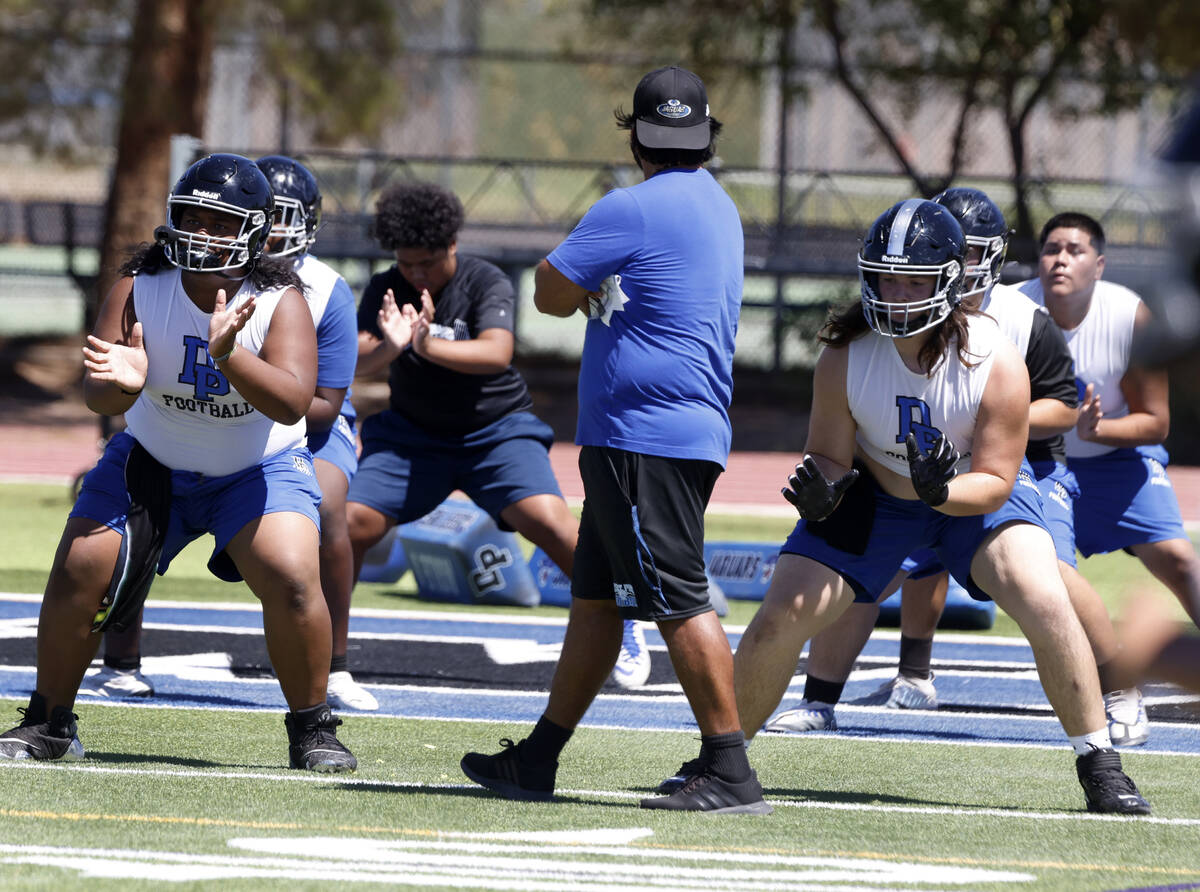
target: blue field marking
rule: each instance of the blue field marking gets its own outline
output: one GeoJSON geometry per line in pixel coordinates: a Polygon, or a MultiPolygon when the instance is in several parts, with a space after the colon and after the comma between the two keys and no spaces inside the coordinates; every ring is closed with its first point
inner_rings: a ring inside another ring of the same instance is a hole
{"type": "MultiPolygon", "coordinates": [[[[868,645],[838,707],[839,737],[884,737],[926,742],[1065,746],[1065,738],[1037,681],[1031,649],[1021,640],[946,634],[934,639],[933,660],[941,711],[910,711],[855,705],[853,700],[866,695],[895,672],[899,635],[890,632],[876,635],[868,645]]],[[[204,652],[204,636],[197,635],[197,652],[146,659],[145,671],[153,677],[157,693],[153,700],[120,704],[153,707],[286,710],[286,706],[275,678],[234,676],[224,654],[204,652]]],[[[531,646],[560,644],[566,619],[423,611],[355,611],[351,621],[351,641],[402,639],[438,642],[529,642],[531,646]]],[[[531,724],[541,715],[547,698],[544,688],[521,690],[447,684],[366,684],[380,702],[379,716],[531,724]]],[[[642,692],[600,694],[585,718],[586,726],[698,733],[688,704],[676,685],[654,685],[642,692]]],[[[261,635],[261,612],[256,605],[212,605],[150,601],[144,618],[148,628],[221,631],[241,635],[261,635]]],[[[40,606],[36,597],[0,595],[0,649],[6,638],[32,638],[40,606]]],[[[1200,724],[1152,721],[1151,743],[1136,751],[1200,754],[1200,724]]],[[[36,678],[33,666],[0,665],[0,696],[24,701],[36,678]]],[[[85,734],[90,721],[103,721],[93,707],[113,703],[81,696],[76,704],[85,734]]],[[[648,625],[645,636],[656,662],[668,660],[658,631],[648,625]]],[[[803,676],[796,676],[780,708],[788,708],[802,698],[803,676]]],[[[732,647],[740,641],[740,627],[728,629],[732,647]]],[[[351,724],[360,716],[345,714],[351,724]]]]}

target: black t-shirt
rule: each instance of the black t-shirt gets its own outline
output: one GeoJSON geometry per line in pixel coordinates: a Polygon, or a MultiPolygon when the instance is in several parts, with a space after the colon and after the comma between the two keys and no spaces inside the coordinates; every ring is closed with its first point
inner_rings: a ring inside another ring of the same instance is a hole
{"type": "MultiPolygon", "coordinates": [[[[407,349],[389,365],[390,408],[432,435],[458,436],[477,431],[509,413],[531,409],[533,403],[523,378],[512,366],[497,374],[473,375],[451,370],[417,356],[413,350],[407,349]]],[[[433,335],[455,340],[475,339],[485,329],[513,330],[515,298],[511,282],[499,268],[478,258],[458,255],[455,275],[433,299],[435,309],[433,335]]],[[[384,295],[390,287],[399,307],[408,302],[420,311],[420,295],[393,266],[373,276],[366,287],[358,311],[358,329],[382,337],[376,318],[384,295]]]]}
{"type": "MultiPolygon", "coordinates": [[[[1038,311],[1033,314],[1025,360],[1031,384],[1031,401],[1048,398],[1056,399],[1073,408],[1079,405],[1078,390],[1075,379],[1073,359],[1062,332],[1047,313],[1038,311]]],[[[1065,446],[1063,436],[1059,434],[1045,439],[1028,441],[1026,457],[1032,462],[1052,459],[1065,464],[1065,446]]]]}

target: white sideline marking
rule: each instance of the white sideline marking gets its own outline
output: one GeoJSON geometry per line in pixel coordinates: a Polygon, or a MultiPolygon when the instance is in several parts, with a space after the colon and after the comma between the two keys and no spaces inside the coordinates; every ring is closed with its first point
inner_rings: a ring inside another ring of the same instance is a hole
{"type": "Polygon", "coordinates": [[[860,890],[902,887],[910,890],[914,875],[926,886],[973,886],[1034,881],[1034,875],[1007,870],[848,857],[758,856],[737,857],[732,853],[582,846],[502,846],[446,841],[314,838],[236,838],[226,841],[231,848],[255,852],[253,856],[196,854],[176,852],[26,845],[0,845],[0,863],[33,864],[76,870],[82,876],[174,882],[240,878],[300,879],[310,883],[347,881],[463,888],[557,892],[562,889],[638,892],[647,888],[690,890],[827,890],[831,883],[853,883],[860,890]],[[701,866],[661,863],[672,858],[701,866]]]}
{"type": "MultiPolygon", "coordinates": [[[[284,773],[135,768],[68,763],[46,763],[23,760],[19,761],[0,761],[0,771],[11,770],[65,771],[81,773],[160,777],[206,781],[215,778],[232,780],[275,781],[342,786],[362,786],[400,790],[450,791],[473,790],[482,792],[482,788],[472,783],[449,784],[391,781],[348,775],[329,775],[295,771],[284,773]]],[[[1019,818],[1033,820],[1083,820],[1087,821],[1132,820],[1126,817],[1079,812],[1039,812],[992,808],[974,808],[853,803],[817,799],[797,800],[769,798],[769,804],[778,807],[856,811],[889,814],[914,814],[971,817],[1019,818]]],[[[572,796],[593,799],[616,799],[636,801],[646,798],[646,793],[620,790],[562,789],[555,789],[558,796],[572,796]]],[[[1136,821],[1176,826],[1200,826],[1200,818],[1174,818],[1139,816],[1136,821]]]]}

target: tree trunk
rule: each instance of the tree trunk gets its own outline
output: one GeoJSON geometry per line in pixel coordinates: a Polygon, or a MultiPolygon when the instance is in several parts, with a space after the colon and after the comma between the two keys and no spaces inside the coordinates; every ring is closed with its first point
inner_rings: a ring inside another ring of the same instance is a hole
{"type": "Polygon", "coordinates": [[[221,0],[138,0],[123,90],[116,159],[107,201],[98,280],[87,309],[84,326],[91,331],[101,302],[118,277],[118,270],[133,246],[151,239],[154,228],[164,222],[169,175],[171,135],[179,134],[202,135],[210,78],[214,40],[214,24],[218,19],[221,0]]]}

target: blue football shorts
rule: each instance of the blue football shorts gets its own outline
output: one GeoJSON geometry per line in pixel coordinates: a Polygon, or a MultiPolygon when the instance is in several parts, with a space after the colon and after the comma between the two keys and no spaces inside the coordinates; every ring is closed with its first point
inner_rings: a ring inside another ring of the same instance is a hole
{"type": "Polygon", "coordinates": [[[853,587],[856,602],[872,603],[888,592],[887,586],[910,557],[915,560],[907,565],[915,570],[919,562],[927,575],[946,567],[974,599],[990,600],[970,577],[970,565],[980,545],[993,530],[1013,521],[1027,522],[1047,530],[1040,494],[1030,464],[1024,460],[1009,500],[998,510],[987,514],[952,518],[917,500],[900,499],[886,493],[871,479],[875,500],[874,520],[866,548],[862,555],[851,554],[833,547],[807,530],[805,521],[801,519],[782,547],[781,552],[807,557],[828,567],[843,577],[853,587]],[[938,566],[922,551],[931,550],[938,566]]]}
{"type": "Polygon", "coordinates": [[[365,419],[362,429],[363,451],[346,500],[365,504],[401,524],[421,518],[438,506],[455,490],[462,490],[504,530],[513,531],[499,516],[505,508],[529,496],[547,494],[561,497],[561,491],[550,464],[548,452],[553,440],[553,430],[530,412],[513,412],[477,431],[461,437],[437,436],[424,431],[389,409],[365,419]]]}
{"type": "MultiPolygon", "coordinates": [[[[224,548],[247,523],[271,513],[294,512],[310,518],[319,530],[318,508],[321,498],[308,448],[301,446],[264,458],[260,463],[230,475],[210,477],[195,472],[175,470],[171,472],[171,509],[165,541],[157,572],[164,575],[172,559],[191,541],[210,532],[216,541],[207,568],[224,581],[239,582],[242,578],[224,548]]],[[[123,534],[129,503],[124,476],[125,461],[136,440],[125,431],[113,436],[96,466],[83,478],[82,490],[69,516],[88,518],[123,534]]]]}
{"type": "Polygon", "coordinates": [[[339,415],[335,423],[329,430],[318,433],[309,434],[307,445],[314,458],[330,463],[342,471],[349,483],[354,477],[358,464],[356,437],[353,420],[343,415],[339,415]]]}
{"type": "Polygon", "coordinates": [[[1177,498],[1165,469],[1170,459],[1164,447],[1155,445],[1116,449],[1101,456],[1085,458],[1068,458],[1068,465],[1079,481],[1080,495],[1075,504],[1075,536],[1079,551],[1085,556],[1113,551],[1135,545],[1188,537],[1183,525],[1177,498]]]}

